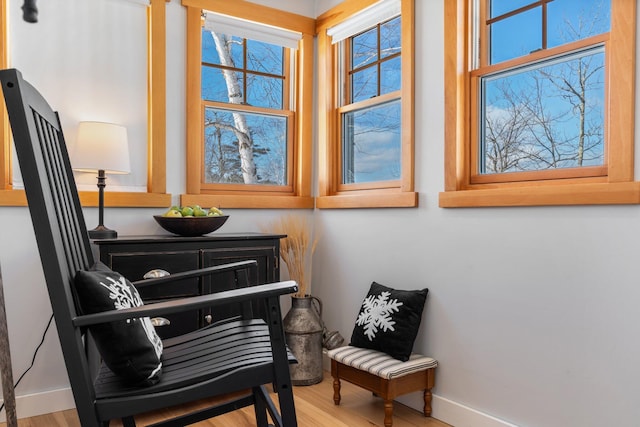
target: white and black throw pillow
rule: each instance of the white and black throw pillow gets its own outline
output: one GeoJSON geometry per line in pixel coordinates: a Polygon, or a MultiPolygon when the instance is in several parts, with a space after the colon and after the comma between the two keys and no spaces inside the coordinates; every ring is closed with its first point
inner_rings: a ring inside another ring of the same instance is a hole
{"type": "MultiPolygon", "coordinates": [[[[95,325],[89,328],[104,361],[110,369],[127,383],[139,385],[152,385],[159,381],[162,369],[161,357],[163,348],[162,343],[149,318],[135,318],[95,325]]],[[[75,277],[75,286],[83,315],[140,306],[144,304],[137,290],[129,281],[120,274],[111,270],[100,261],[89,271],[78,271],[75,277]]]]}
{"type": "Polygon", "coordinates": [[[384,352],[397,359],[407,361],[411,353],[418,332],[427,295],[429,289],[415,290],[398,290],[373,282],[361,306],[351,338],[350,345],[384,352]]]}

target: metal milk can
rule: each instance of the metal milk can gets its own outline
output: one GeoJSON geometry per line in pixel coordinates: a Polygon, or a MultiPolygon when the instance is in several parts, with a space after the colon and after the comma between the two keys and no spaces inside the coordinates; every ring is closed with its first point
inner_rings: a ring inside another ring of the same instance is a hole
{"type": "Polygon", "coordinates": [[[309,385],[316,384],[322,381],[323,377],[322,354],[323,331],[322,314],[322,303],[319,298],[307,295],[303,297],[292,296],[292,303],[291,308],[284,318],[283,324],[287,345],[299,363],[290,365],[292,385],[309,385]]]}

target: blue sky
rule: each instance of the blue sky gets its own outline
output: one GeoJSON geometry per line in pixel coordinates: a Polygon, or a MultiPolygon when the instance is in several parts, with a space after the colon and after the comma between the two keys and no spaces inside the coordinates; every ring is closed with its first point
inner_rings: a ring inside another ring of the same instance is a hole
{"type": "MultiPolygon", "coordinates": [[[[564,43],[568,40],[574,40],[576,32],[602,33],[609,30],[609,20],[610,0],[554,0],[548,4],[548,47],[553,47],[564,43]]],[[[520,56],[541,48],[542,32],[542,10],[540,6],[521,14],[493,24],[492,40],[494,44],[492,51],[493,56],[492,63],[520,56]]],[[[496,17],[531,3],[531,0],[493,0],[491,17],[496,17]]]]}

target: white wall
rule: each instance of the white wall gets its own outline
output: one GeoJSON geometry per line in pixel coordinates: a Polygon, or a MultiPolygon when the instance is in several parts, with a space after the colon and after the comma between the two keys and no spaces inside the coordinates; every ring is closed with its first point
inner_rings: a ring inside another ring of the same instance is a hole
{"type": "MultiPolygon", "coordinates": [[[[637,426],[640,409],[633,401],[640,393],[640,343],[635,332],[640,321],[640,290],[636,277],[640,212],[638,206],[458,209],[438,209],[438,193],[443,187],[443,0],[416,1],[416,188],[420,193],[419,209],[316,210],[313,215],[321,239],[314,260],[312,292],[324,300],[325,318],[330,329],[339,329],[348,340],[361,301],[372,280],[400,288],[428,287],[430,291],[416,349],[439,359],[434,400],[434,415],[459,427],[518,425],[532,427],[637,426]]],[[[60,0],[40,3],[40,24],[23,24],[20,15],[21,0],[10,0],[12,60],[60,112],[70,140],[79,120],[95,119],[111,120],[126,124],[135,141],[145,141],[146,96],[142,91],[146,61],[135,41],[145,37],[136,20],[141,6],[127,0],[60,0]]],[[[15,378],[28,366],[50,312],[30,221],[26,207],[1,207],[0,212],[0,252],[15,378]]],[[[168,121],[167,126],[168,191],[176,197],[185,189],[184,108],[184,11],[177,0],[167,4],[168,47],[167,64],[168,121]]],[[[20,417],[69,407],[66,373],[55,334],[50,331],[34,367],[17,389],[20,417]]],[[[105,223],[123,234],[162,233],[150,218],[158,209],[108,209],[105,223]]],[[[231,210],[231,218],[221,232],[254,231],[283,211],[231,210]]],[[[283,7],[313,17],[339,2],[335,0],[299,2],[288,0],[261,0],[262,4],[283,7]]],[[[97,223],[97,209],[86,209],[88,226],[97,223]]],[[[402,400],[419,408],[419,397],[412,395],[402,400]]]]}
{"type": "MultiPolygon", "coordinates": [[[[419,209],[337,210],[317,210],[314,216],[322,237],[314,261],[314,292],[324,300],[329,329],[339,329],[347,338],[350,334],[360,302],[372,281],[403,288],[429,287],[430,291],[416,348],[438,359],[433,415],[461,427],[516,425],[534,427],[638,426],[640,422],[640,408],[635,401],[640,392],[640,340],[635,339],[640,321],[640,288],[636,268],[640,245],[640,206],[623,206],[439,209],[438,192],[444,188],[443,145],[443,1],[416,1],[416,188],[420,193],[419,209]]],[[[325,3],[335,6],[336,1],[319,1],[318,14],[326,10],[325,3]]],[[[418,395],[406,400],[419,407],[418,395]]]]}

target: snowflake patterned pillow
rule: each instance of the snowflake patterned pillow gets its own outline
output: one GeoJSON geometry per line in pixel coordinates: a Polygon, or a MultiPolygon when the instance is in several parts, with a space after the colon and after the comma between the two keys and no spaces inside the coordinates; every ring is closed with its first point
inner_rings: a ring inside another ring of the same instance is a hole
{"type": "MultiPolygon", "coordinates": [[[[160,379],[162,368],[161,356],[163,348],[162,343],[149,318],[145,317],[94,325],[89,328],[104,361],[108,367],[126,383],[143,386],[156,384],[160,379]]],[[[99,261],[90,271],[77,271],[74,281],[82,313],[89,314],[112,310],[141,306],[143,303],[137,290],[128,280],[99,261]]]]}
{"type": "Polygon", "coordinates": [[[417,290],[413,291],[393,289],[377,283],[373,282],[361,306],[351,338],[350,345],[384,352],[397,359],[407,361],[411,353],[418,332],[427,295],[428,289],[417,290]]]}

